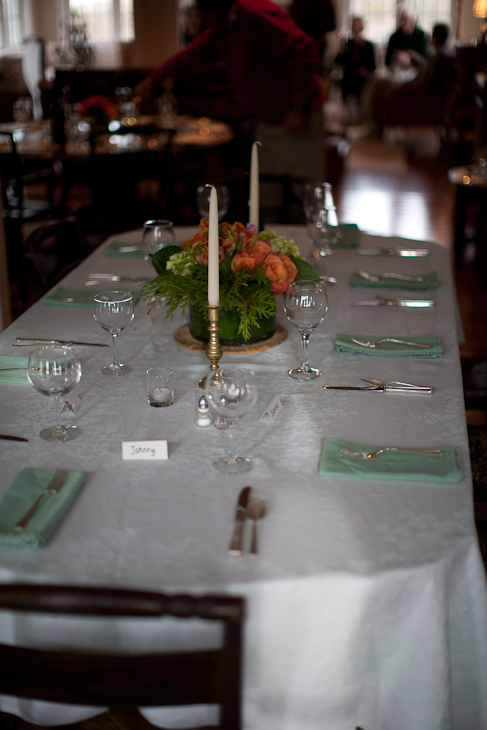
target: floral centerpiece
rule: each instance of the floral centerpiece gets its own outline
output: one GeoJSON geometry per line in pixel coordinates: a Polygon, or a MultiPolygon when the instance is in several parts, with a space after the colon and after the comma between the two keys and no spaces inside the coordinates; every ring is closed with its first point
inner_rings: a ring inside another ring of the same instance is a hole
{"type": "Polygon", "coordinates": [[[106,126],[109,122],[117,117],[117,108],[107,97],[100,95],[94,95],[87,98],[80,102],[78,109],[81,116],[86,117],[91,117],[97,126],[106,126]]]}
{"type": "MultiPolygon", "coordinates": [[[[269,337],[275,329],[276,296],[286,291],[290,283],[296,279],[319,279],[315,269],[302,257],[294,241],[271,231],[259,232],[238,222],[232,224],[224,222],[219,225],[219,264],[220,298],[221,303],[219,325],[223,331],[226,317],[233,321],[233,332],[220,331],[220,341],[237,339],[247,342],[269,337]]],[[[145,284],[143,290],[145,299],[162,298],[165,304],[168,316],[172,318],[175,311],[179,306],[184,314],[186,308],[190,308],[190,325],[192,334],[198,337],[208,339],[206,302],[208,298],[208,219],[202,218],[199,232],[180,246],[167,246],[150,257],[158,275],[155,279],[145,284]]]]}

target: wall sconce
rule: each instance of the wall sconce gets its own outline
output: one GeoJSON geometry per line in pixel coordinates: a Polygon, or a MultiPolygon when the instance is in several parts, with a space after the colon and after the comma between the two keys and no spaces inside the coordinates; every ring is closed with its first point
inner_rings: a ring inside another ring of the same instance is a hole
{"type": "Polygon", "coordinates": [[[485,42],[486,35],[487,29],[487,0],[475,0],[473,7],[473,13],[475,17],[482,19],[481,28],[481,43],[485,42]]]}

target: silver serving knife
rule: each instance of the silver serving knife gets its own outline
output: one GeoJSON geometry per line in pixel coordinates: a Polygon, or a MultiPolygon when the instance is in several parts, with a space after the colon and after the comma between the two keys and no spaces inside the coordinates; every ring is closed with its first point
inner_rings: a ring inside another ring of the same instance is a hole
{"type": "Polygon", "coordinates": [[[233,533],[228,551],[229,555],[234,556],[241,556],[242,550],[242,543],[244,523],[247,516],[247,507],[249,500],[251,490],[251,486],[246,486],[240,491],[235,514],[235,524],[233,533]]]}
{"type": "Polygon", "coordinates": [[[429,256],[429,249],[423,249],[389,248],[380,248],[378,249],[359,249],[357,254],[367,256],[384,256],[415,257],[424,257],[429,256]]]}
{"type": "Polygon", "coordinates": [[[31,346],[40,344],[51,345],[69,346],[74,345],[99,346],[108,347],[109,345],[104,343],[100,343],[68,340],[51,339],[35,338],[25,338],[17,337],[14,347],[31,346]]]}

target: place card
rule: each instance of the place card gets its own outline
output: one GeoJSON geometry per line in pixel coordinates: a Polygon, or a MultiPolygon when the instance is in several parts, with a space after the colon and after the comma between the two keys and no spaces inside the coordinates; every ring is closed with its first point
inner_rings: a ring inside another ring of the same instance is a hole
{"type": "Polygon", "coordinates": [[[122,460],[168,460],[168,446],[166,440],[150,440],[146,441],[122,442],[122,460]]]}
{"type": "Polygon", "coordinates": [[[283,407],[282,403],[279,396],[275,396],[269,404],[267,408],[262,415],[259,420],[262,420],[267,414],[270,418],[274,423],[283,407]]]}
{"type": "Polygon", "coordinates": [[[64,400],[63,405],[63,409],[69,410],[72,414],[76,414],[81,404],[81,401],[79,397],[75,392],[76,391],[71,391],[64,400]]]}

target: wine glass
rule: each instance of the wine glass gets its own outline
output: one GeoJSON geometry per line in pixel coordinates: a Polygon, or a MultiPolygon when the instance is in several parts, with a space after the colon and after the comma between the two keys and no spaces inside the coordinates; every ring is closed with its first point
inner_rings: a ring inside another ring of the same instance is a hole
{"type": "Polygon", "coordinates": [[[36,390],[44,395],[54,396],[56,408],[56,425],[42,430],[39,435],[44,440],[52,442],[63,442],[72,440],[81,434],[81,429],[75,426],[67,427],[60,423],[61,409],[61,396],[67,395],[79,382],[82,374],[80,361],[74,349],[70,347],[52,346],[46,346],[33,351],[30,355],[27,367],[27,377],[36,390]]]}
{"type": "Polygon", "coordinates": [[[154,254],[161,249],[167,246],[174,245],[175,238],[172,221],[161,219],[163,220],[149,220],[144,223],[142,242],[145,260],[149,260],[149,255],[154,254]]]}
{"type": "Polygon", "coordinates": [[[94,306],[93,315],[95,319],[101,326],[105,330],[112,333],[114,354],[112,363],[102,368],[101,372],[106,375],[113,376],[120,376],[128,374],[132,370],[131,366],[119,362],[118,349],[118,337],[121,331],[126,328],[134,318],[134,306],[131,292],[120,290],[108,291],[98,293],[94,298],[94,306]]]}
{"type": "Polygon", "coordinates": [[[246,413],[255,405],[257,398],[257,389],[255,381],[255,375],[253,371],[241,368],[228,368],[216,371],[206,378],[206,396],[210,410],[218,419],[223,419],[228,429],[229,438],[228,449],[228,455],[213,462],[214,468],[223,473],[237,474],[245,472],[252,468],[253,463],[249,458],[236,455],[233,441],[234,427],[239,418],[246,413]]]}
{"type": "MultiPolygon", "coordinates": [[[[196,202],[199,215],[205,218],[209,218],[209,208],[211,189],[211,185],[200,185],[197,190],[196,202]]],[[[229,193],[226,186],[217,184],[212,186],[216,188],[218,203],[218,217],[220,221],[227,214],[229,206],[229,193]]]]}
{"type": "Polygon", "coordinates": [[[324,318],[328,308],[326,289],[322,281],[301,280],[290,284],[284,298],[284,309],[287,319],[300,331],[302,342],[302,355],[299,367],[290,369],[287,374],[297,380],[311,380],[320,376],[320,370],[309,366],[307,354],[308,343],[312,330],[316,328],[324,318]]]}

